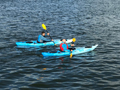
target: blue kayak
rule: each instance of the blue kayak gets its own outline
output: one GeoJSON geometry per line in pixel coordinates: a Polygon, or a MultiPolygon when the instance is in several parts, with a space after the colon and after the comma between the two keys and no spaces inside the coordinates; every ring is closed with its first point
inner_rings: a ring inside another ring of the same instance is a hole
{"type": "MultiPolygon", "coordinates": [[[[84,53],[92,51],[99,45],[97,43],[97,45],[90,47],[76,47],[76,49],[72,51],[72,55],[75,55],[84,53]]],[[[59,51],[55,53],[47,52],[42,52],[42,55],[45,56],[70,56],[71,52],[67,51],[65,52],[61,52],[59,51]]]]}
{"type": "MultiPolygon", "coordinates": [[[[22,42],[16,42],[16,45],[19,46],[26,46],[33,47],[46,46],[54,46],[54,45],[53,41],[49,42],[41,43],[37,43],[37,41],[26,41],[22,42]]],[[[61,39],[55,39],[54,41],[56,45],[58,45],[62,43],[63,42],[59,40],[61,39]]],[[[67,39],[66,43],[71,43],[72,41],[72,39],[67,39]]]]}

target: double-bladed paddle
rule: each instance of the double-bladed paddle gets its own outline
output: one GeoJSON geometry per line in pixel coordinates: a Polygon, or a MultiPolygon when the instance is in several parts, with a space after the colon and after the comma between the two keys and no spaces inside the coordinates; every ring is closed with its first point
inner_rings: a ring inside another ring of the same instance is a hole
{"type": "MultiPolygon", "coordinates": [[[[49,32],[47,30],[46,26],[44,25],[46,24],[42,24],[43,29],[47,31],[48,34],[49,32]]],[[[52,37],[49,35],[51,39],[52,41],[52,37]]],[[[53,40],[54,45],[56,45],[54,41],[53,40]]]]}
{"type": "MultiPolygon", "coordinates": [[[[74,38],[72,39],[73,43],[73,45],[76,40],[76,38],[74,38]]],[[[72,52],[71,50],[70,58],[72,58],[72,52]]]]}

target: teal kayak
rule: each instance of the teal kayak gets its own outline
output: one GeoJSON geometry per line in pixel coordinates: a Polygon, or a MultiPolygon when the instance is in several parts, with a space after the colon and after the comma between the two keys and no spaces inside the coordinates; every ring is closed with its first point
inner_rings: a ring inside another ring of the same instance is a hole
{"type": "MultiPolygon", "coordinates": [[[[91,47],[76,47],[76,49],[72,51],[72,55],[75,55],[84,53],[92,51],[98,46],[98,45],[98,44],[91,47]]],[[[71,52],[67,51],[68,52],[62,52],[58,51],[54,53],[48,52],[42,52],[42,55],[45,56],[70,56],[71,52]]]]}
{"type": "MultiPolygon", "coordinates": [[[[54,45],[53,41],[49,42],[41,43],[37,43],[37,41],[25,41],[21,42],[16,42],[16,45],[19,46],[24,46],[35,47],[44,46],[42,47],[47,46],[54,46],[54,45]]],[[[59,40],[61,39],[55,39],[54,41],[56,45],[58,45],[62,43],[63,42],[59,40]]],[[[72,41],[72,39],[67,39],[66,43],[71,43],[72,41]]]]}

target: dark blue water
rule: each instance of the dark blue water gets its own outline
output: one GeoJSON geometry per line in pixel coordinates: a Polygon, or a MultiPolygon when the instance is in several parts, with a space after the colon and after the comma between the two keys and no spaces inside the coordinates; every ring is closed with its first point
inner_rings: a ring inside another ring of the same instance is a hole
{"type": "Polygon", "coordinates": [[[120,90],[120,45],[120,0],[1,0],[0,3],[0,90],[60,90],[116,90],[120,90]],[[50,51],[54,47],[36,48],[17,48],[14,42],[21,41],[25,41],[36,40],[38,36],[43,30],[41,26],[42,23],[44,23],[53,38],[76,38],[77,41],[75,42],[76,46],[89,46],[99,44],[98,48],[95,51],[75,56],[71,59],[68,57],[50,58],[46,58],[42,57],[41,52],[46,51],[50,51]]]}

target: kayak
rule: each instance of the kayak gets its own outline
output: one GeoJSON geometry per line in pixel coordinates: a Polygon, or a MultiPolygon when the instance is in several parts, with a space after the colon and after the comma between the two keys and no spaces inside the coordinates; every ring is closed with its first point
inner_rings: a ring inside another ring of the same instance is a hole
{"type": "MultiPolygon", "coordinates": [[[[54,45],[53,41],[49,42],[41,43],[37,43],[37,41],[26,41],[22,42],[16,42],[16,45],[19,46],[28,46],[32,47],[45,46],[54,46],[54,45]]],[[[59,40],[61,39],[55,39],[54,41],[56,45],[58,45],[62,43],[63,42],[59,40]]],[[[71,43],[72,41],[72,39],[67,39],[66,43],[71,43]]]]}
{"type": "MultiPolygon", "coordinates": [[[[76,49],[72,51],[72,55],[75,55],[84,53],[92,51],[98,46],[98,45],[98,44],[91,47],[76,47],[76,49]]],[[[70,51],[62,52],[58,51],[54,53],[53,51],[53,53],[49,52],[42,52],[42,55],[45,56],[70,56],[71,52],[70,51]]]]}

